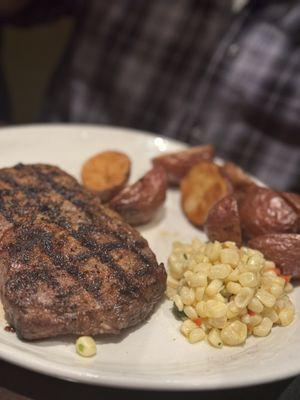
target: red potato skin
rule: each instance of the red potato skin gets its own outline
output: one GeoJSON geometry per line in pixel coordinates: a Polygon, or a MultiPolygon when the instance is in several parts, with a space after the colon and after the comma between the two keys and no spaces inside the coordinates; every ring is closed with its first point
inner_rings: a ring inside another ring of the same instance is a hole
{"type": "Polygon", "coordinates": [[[204,227],[204,229],[210,241],[221,241],[219,242],[231,241],[235,242],[237,246],[241,246],[242,242],[242,238],[240,222],[240,218],[238,208],[237,201],[233,195],[228,195],[215,204],[210,210],[207,217],[204,227]]]}
{"type": "Polygon", "coordinates": [[[300,278],[300,234],[270,234],[259,236],[254,238],[248,242],[248,247],[261,251],[264,255],[266,259],[274,262],[278,268],[280,268],[284,275],[290,275],[294,278],[300,278]]]}
{"type": "Polygon", "coordinates": [[[126,187],[120,192],[110,201],[109,206],[120,214],[126,222],[133,226],[145,224],[149,222],[164,202],[166,197],[167,179],[164,169],[160,167],[154,167],[142,177],[142,178],[132,185],[126,187]]]}
{"type": "Polygon", "coordinates": [[[114,187],[96,191],[90,189],[90,192],[92,192],[94,196],[99,198],[103,204],[104,204],[108,203],[110,199],[111,199],[115,196],[125,187],[126,183],[126,182],[120,185],[115,185],[114,187]]]}
{"type": "Polygon", "coordinates": [[[239,200],[239,208],[242,230],[246,239],[248,239],[265,234],[272,233],[296,233],[298,221],[297,215],[287,202],[277,193],[271,189],[250,185],[244,192],[242,197],[239,200]]]}
{"type": "Polygon", "coordinates": [[[296,213],[298,217],[298,224],[297,232],[300,233],[300,195],[295,193],[287,192],[281,192],[280,194],[289,204],[294,210],[296,213]]]}
{"type": "Polygon", "coordinates": [[[224,177],[225,177],[231,182],[232,186],[236,189],[238,189],[251,184],[254,184],[254,181],[247,175],[245,171],[244,171],[234,163],[232,162],[225,162],[220,168],[220,170],[224,177]]]}
{"type": "Polygon", "coordinates": [[[215,153],[213,146],[209,145],[195,147],[185,150],[174,153],[170,153],[153,158],[152,161],[153,165],[162,167],[165,171],[167,175],[168,186],[178,186],[183,178],[192,167],[202,161],[212,161],[215,153]]]}

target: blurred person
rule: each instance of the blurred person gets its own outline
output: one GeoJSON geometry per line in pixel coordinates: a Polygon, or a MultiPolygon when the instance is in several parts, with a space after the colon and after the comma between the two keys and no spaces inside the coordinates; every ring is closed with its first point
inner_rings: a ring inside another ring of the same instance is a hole
{"type": "Polygon", "coordinates": [[[52,20],[63,15],[72,15],[76,22],[71,40],[50,84],[40,117],[40,121],[111,124],[146,130],[182,140],[191,144],[212,143],[220,157],[234,161],[251,173],[275,188],[300,192],[300,2],[293,0],[114,0],[109,1],[101,0],[5,0],[1,15],[2,24],[28,25],[52,20]]]}

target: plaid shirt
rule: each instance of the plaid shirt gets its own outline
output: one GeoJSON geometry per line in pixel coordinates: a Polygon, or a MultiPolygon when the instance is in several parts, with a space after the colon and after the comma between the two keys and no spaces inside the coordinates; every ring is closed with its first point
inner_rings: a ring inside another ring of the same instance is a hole
{"type": "Polygon", "coordinates": [[[50,86],[42,116],[42,121],[59,121],[100,123],[126,126],[155,132],[182,140],[192,144],[211,143],[215,145],[219,157],[232,160],[268,184],[279,189],[300,191],[300,5],[298,1],[238,0],[138,0],[43,1],[39,0],[14,19],[15,23],[29,23],[53,18],[59,14],[72,12],[78,22],[72,40],[50,86]]]}

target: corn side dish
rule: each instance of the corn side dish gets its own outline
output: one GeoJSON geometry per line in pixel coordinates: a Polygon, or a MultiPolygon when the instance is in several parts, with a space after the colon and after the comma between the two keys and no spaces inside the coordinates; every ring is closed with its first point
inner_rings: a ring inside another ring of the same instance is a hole
{"type": "Polygon", "coordinates": [[[204,243],[195,239],[189,244],[174,242],[172,252],[168,260],[167,295],[174,303],[174,313],[183,320],[180,330],[190,343],[195,343],[206,339],[210,345],[220,349],[223,345],[233,346],[243,344],[249,335],[263,337],[268,335],[274,325],[287,326],[293,321],[295,313],[294,307],[287,294],[293,290],[289,276],[283,276],[273,262],[265,260],[261,252],[245,247],[238,248],[234,242],[224,242],[204,243]]]}

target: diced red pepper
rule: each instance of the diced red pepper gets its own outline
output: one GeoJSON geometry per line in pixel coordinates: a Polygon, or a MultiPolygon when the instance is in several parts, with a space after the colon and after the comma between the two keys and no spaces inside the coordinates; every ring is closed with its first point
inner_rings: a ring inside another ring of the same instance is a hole
{"type": "Polygon", "coordinates": [[[279,268],[268,268],[266,272],[273,271],[276,275],[280,276],[278,275],[281,275],[282,272],[281,271],[279,268]]]}
{"type": "Polygon", "coordinates": [[[201,326],[202,322],[201,318],[198,318],[193,321],[197,326],[201,326]]]}
{"type": "Polygon", "coordinates": [[[280,277],[284,279],[286,283],[289,283],[291,279],[292,276],[290,275],[281,275],[280,277]]]}
{"type": "Polygon", "coordinates": [[[248,315],[251,316],[255,316],[256,314],[256,313],[250,310],[248,310],[248,315]]]}
{"type": "Polygon", "coordinates": [[[274,270],[275,272],[278,276],[282,274],[282,272],[279,268],[275,268],[274,270]]]}

